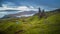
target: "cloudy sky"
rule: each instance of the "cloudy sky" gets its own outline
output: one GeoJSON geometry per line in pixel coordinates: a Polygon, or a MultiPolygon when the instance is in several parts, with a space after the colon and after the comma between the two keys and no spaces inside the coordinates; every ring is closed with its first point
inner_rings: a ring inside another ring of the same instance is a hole
{"type": "MultiPolygon", "coordinates": [[[[34,10],[32,11],[37,11],[37,8],[41,7],[39,8],[47,10],[53,10],[59,8],[60,8],[60,0],[0,0],[0,10],[10,10],[8,9],[12,10],[16,10],[27,11],[34,10]]],[[[2,14],[6,14],[8,12],[0,12],[0,16],[2,14]]]]}
{"type": "MultiPolygon", "coordinates": [[[[25,11],[27,7],[27,9],[30,8],[36,8],[41,7],[43,9],[47,10],[51,10],[56,8],[60,8],[60,0],[0,0],[0,7],[3,7],[2,10],[3,8],[6,9],[13,9],[14,8],[19,10],[20,9],[21,10],[24,8],[25,11]],[[21,8],[22,8],[22,9],[21,9],[21,8]]],[[[0,9],[0,10],[1,10],[1,9],[0,9]]]]}

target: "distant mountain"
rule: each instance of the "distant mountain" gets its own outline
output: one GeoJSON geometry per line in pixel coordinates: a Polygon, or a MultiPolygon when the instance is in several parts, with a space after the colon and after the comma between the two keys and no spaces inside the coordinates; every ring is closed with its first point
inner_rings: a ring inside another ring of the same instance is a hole
{"type": "Polygon", "coordinates": [[[24,15],[28,15],[38,13],[35,11],[23,11],[25,12],[20,12],[15,14],[11,14],[14,15],[19,16],[24,15]]]}
{"type": "Polygon", "coordinates": [[[6,15],[1,18],[2,19],[7,18],[11,18],[13,16],[6,15]]]}
{"type": "Polygon", "coordinates": [[[22,11],[24,12],[15,13],[17,14],[12,14],[6,15],[3,17],[1,18],[9,18],[14,17],[12,18],[22,17],[26,17],[33,16],[31,15],[37,13],[37,11],[22,11]]]}
{"type": "Polygon", "coordinates": [[[55,9],[57,10],[53,10],[56,11],[60,11],[60,9],[55,9]]]}
{"type": "Polygon", "coordinates": [[[0,10],[0,12],[4,12],[4,11],[8,12],[11,11],[9,12],[14,11],[22,11],[20,10],[0,10]]]}
{"type": "Polygon", "coordinates": [[[52,11],[49,12],[60,12],[60,9],[56,9],[52,11]]]}

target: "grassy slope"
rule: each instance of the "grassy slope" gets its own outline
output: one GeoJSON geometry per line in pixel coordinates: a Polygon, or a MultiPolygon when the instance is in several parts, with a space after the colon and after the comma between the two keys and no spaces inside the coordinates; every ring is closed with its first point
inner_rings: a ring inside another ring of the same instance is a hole
{"type": "Polygon", "coordinates": [[[16,34],[16,32],[18,32],[18,33],[17,34],[60,34],[60,14],[58,13],[53,15],[52,15],[45,19],[46,18],[43,18],[39,19],[37,15],[31,17],[26,19],[10,19],[4,20],[0,20],[0,34],[16,34]],[[21,31],[19,32],[17,31],[21,31]],[[16,20],[17,20],[17,21],[16,22],[16,20]],[[16,23],[17,22],[19,23],[16,23]]]}
{"type": "Polygon", "coordinates": [[[30,21],[32,19],[29,20],[32,25],[32,27],[30,27],[31,31],[30,29],[29,34],[59,34],[60,32],[59,33],[60,29],[60,14],[56,14],[54,15],[53,15],[49,17],[46,19],[42,18],[41,20],[38,20],[37,16],[33,17],[33,19],[34,20],[30,21]]]}

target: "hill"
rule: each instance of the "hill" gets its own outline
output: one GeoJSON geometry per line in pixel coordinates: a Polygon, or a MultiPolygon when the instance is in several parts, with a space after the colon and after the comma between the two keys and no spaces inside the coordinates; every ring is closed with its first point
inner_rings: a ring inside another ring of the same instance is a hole
{"type": "Polygon", "coordinates": [[[0,20],[0,34],[60,34],[60,12],[58,11],[56,12],[46,12],[47,16],[47,18],[44,18],[44,17],[40,19],[39,19],[37,14],[35,14],[34,16],[27,18],[22,19],[24,18],[18,18],[20,19],[16,18],[4,19],[0,20]]]}

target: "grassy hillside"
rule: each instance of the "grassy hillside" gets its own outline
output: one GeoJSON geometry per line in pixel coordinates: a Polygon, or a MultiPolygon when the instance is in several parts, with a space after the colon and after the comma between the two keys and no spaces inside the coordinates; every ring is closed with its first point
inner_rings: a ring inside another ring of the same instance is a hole
{"type": "Polygon", "coordinates": [[[39,20],[38,15],[35,15],[31,17],[23,19],[19,18],[21,19],[16,18],[4,19],[0,20],[0,34],[60,34],[60,13],[55,13],[57,14],[53,13],[55,14],[48,13],[50,14],[46,13],[48,15],[50,15],[46,18],[42,18],[40,19],[39,20]]]}

